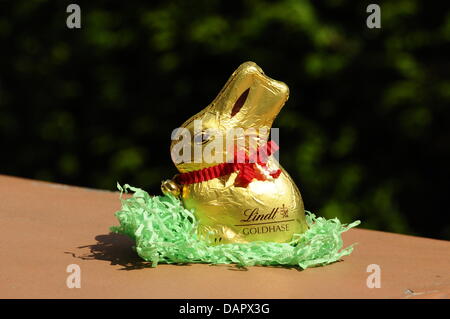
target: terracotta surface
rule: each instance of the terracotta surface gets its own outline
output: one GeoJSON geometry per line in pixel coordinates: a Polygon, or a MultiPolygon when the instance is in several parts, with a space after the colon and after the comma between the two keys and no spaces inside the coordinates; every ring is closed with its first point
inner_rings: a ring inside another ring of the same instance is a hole
{"type": "Polygon", "coordinates": [[[156,268],[149,268],[131,250],[132,242],[124,236],[109,234],[109,226],[118,224],[113,214],[120,206],[117,193],[72,187],[4,176],[0,176],[0,298],[7,298],[448,298],[450,294],[450,242],[359,229],[351,230],[344,235],[345,245],[358,242],[353,254],[332,265],[300,271],[295,269],[252,267],[242,271],[231,266],[190,265],[184,266],[160,265],[156,268]],[[81,267],[81,288],[67,288],[67,267],[72,263],[81,267]],[[367,288],[366,281],[368,276],[367,267],[372,263],[381,267],[381,288],[367,288]]]}

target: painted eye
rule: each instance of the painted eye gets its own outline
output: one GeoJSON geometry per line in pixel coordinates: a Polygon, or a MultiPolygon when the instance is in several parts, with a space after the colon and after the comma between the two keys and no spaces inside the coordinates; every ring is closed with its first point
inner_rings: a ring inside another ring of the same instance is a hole
{"type": "Polygon", "coordinates": [[[194,136],[194,143],[198,145],[200,144],[204,144],[208,142],[211,137],[211,136],[208,132],[204,131],[202,131],[194,136]]]}

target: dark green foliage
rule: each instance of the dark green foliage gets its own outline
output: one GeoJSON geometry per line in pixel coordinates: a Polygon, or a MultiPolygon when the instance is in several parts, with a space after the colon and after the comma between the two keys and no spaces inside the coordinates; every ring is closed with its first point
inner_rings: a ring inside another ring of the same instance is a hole
{"type": "Polygon", "coordinates": [[[361,219],[362,227],[450,239],[450,216],[448,206],[450,147],[450,13],[445,2],[421,2],[412,0],[380,1],[382,13],[382,29],[366,28],[366,2],[339,0],[317,1],[288,0],[275,2],[257,0],[239,1],[77,1],[82,10],[82,30],[66,28],[66,6],[73,1],[44,1],[16,0],[0,4],[0,133],[2,152],[0,173],[99,188],[114,189],[117,181],[142,187],[151,193],[159,194],[160,181],[177,173],[170,160],[169,147],[171,131],[211,101],[234,69],[245,60],[255,61],[273,78],[282,80],[290,86],[291,97],[274,125],[280,128],[281,162],[300,187],[307,208],[327,218],[337,216],[344,222],[361,219]]]}

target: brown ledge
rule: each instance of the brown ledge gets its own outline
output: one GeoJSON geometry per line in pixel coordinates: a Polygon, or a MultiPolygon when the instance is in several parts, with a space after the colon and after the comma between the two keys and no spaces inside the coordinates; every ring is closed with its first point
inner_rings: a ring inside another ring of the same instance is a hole
{"type": "Polygon", "coordinates": [[[239,270],[232,266],[189,265],[185,266],[160,265],[156,268],[150,268],[138,258],[131,248],[133,243],[127,237],[109,234],[109,226],[118,224],[113,214],[120,206],[117,193],[73,187],[11,177],[0,176],[0,243],[0,298],[7,298],[448,298],[450,294],[450,242],[360,229],[351,230],[343,235],[346,244],[358,243],[352,255],[332,265],[300,271],[286,268],[250,267],[246,270],[239,270]],[[67,266],[71,264],[78,264],[81,270],[81,288],[67,288],[67,266]],[[366,268],[371,264],[378,264],[381,270],[381,288],[368,288],[366,282],[369,275],[366,268]]]}

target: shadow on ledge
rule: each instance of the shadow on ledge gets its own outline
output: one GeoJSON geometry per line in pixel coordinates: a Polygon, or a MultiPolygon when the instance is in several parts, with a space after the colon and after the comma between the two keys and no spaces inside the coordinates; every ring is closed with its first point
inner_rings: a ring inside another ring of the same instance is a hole
{"type": "Polygon", "coordinates": [[[119,265],[123,267],[119,270],[133,270],[147,268],[151,268],[151,263],[142,260],[137,254],[133,248],[134,244],[134,241],[125,235],[112,233],[95,236],[97,243],[95,244],[77,247],[78,249],[89,248],[91,252],[85,255],[77,256],[73,254],[75,257],[85,260],[100,260],[109,261],[111,265],[119,265]]]}

